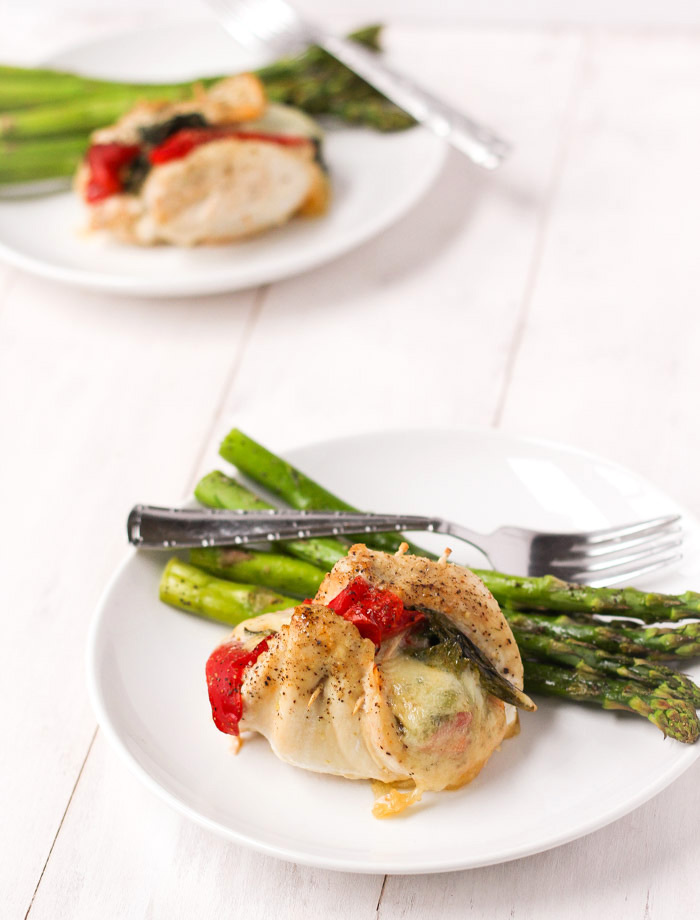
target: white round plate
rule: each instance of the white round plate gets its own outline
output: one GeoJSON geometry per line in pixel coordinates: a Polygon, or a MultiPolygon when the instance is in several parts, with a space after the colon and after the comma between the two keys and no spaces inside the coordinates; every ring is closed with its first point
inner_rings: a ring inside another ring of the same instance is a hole
{"type": "MultiPolygon", "coordinates": [[[[85,236],[81,231],[84,221],[81,202],[70,191],[28,199],[5,198],[0,201],[0,258],[32,273],[87,288],[143,296],[200,295],[240,289],[290,276],[329,261],[381,232],[405,213],[424,194],[437,175],[445,158],[445,144],[426,130],[416,128],[394,134],[382,134],[367,129],[332,126],[327,131],[324,154],[330,170],[334,198],[327,216],[313,220],[297,220],[242,243],[186,249],[166,246],[143,248],[85,236]]],[[[143,29],[96,41],[53,59],[50,65],[106,78],[152,81],[173,81],[208,74],[233,73],[265,63],[250,57],[215,22],[143,29]]]]}
{"type": "MultiPolygon", "coordinates": [[[[158,582],[165,560],[162,554],[131,553],[116,574],[101,601],[90,634],[87,665],[90,693],[102,730],[146,785],[185,815],[229,839],[278,857],[319,867],[370,873],[427,873],[483,866],[539,852],[589,833],[628,813],[665,787],[699,757],[700,745],[689,746],[667,739],[642,717],[541,698],[538,712],[521,716],[522,734],[504,743],[474,782],[458,791],[428,794],[399,818],[381,821],[373,818],[371,784],[306,772],[279,761],[260,735],[247,740],[238,756],[231,755],[230,742],[212,724],[204,675],[206,658],[228,630],[159,603],[158,582]]],[[[290,451],[288,458],[347,500],[368,508],[442,515],[486,531],[506,523],[553,529],[595,528],[675,512],[684,513],[688,539],[683,567],[649,582],[662,591],[700,586],[699,524],[668,497],[630,471],[574,449],[490,433],[446,431],[380,432],[290,451]]]]}

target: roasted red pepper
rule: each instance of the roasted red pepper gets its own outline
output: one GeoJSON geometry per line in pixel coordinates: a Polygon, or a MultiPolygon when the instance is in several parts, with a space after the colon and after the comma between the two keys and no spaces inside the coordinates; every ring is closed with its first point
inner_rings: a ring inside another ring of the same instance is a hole
{"type": "MultiPolygon", "coordinates": [[[[358,576],[327,605],[330,609],[356,626],[362,637],[370,639],[377,647],[385,640],[402,632],[424,619],[424,613],[406,609],[399,597],[391,592],[373,587],[363,578],[358,576]]],[[[269,649],[270,636],[260,642],[250,651],[231,642],[219,646],[209,657],[206,667],[207,685],[214,723],[221,732],[238,736],[243,710],[241,691],[246,667],[256,662],[260,655],[269,649]]]]}
{"type": "Polygon", "coordinates": [[[127,145],[116,143],[95,144],[88,150],[86,158],[89,170],[89,175],[85,193],[86,201],[95,203],[122,191],[123,185],[123,173],[139,153],[140,149],[138,145],[127,145]]]}
{"type": "MultiPolygon", "coordinates": [[[[195,148],[212,141],[228,138],[263,141],[286,146],[300,146],[311,141],[305,137],[278,135],[244,131],[232,126],[216,126],[201,128],[183,128],[152,149],[147,155],[151,165],[158,165],[184,157],[195,148]]],[[[89,173],[85,194],[86,201],[96,203],[124,190],[124,172],[143,149],[138,145],[126,145],[118,143],[96,144],[89,148],[86,157],[89,173]]]]}
{"type": "Polygon", "coordinates": [[[178,131],[149,152],[149,160],[153,165],[157,165],[181,158],[185,156],[197,147],[215,140],[232,138],[244,140],[254,140],[268,142],[286,146],[300,146],[310,141],[305,137],[269,134],[243,131],[236,127],[230,126],[215,126],[204,128],[185,128],[178,131]]]}
{"type": "Polygon", "coordinates": [[[207,685],[214,723],[219,730],[228,734],[239,736],[239,722],[242,716],[243,706],[241,691],[245,668],[256,661],[260,655],[268,649],[269,636],[249,651],[232,643],[223,644],[212,653],[207,662],[206,669],[207,685]]]}
{"type": "Polygon", "coordinates": [[[377,647],[386,639],[398,634],[424,619],[424,614],[413,610],[407,610],[398,596],[392,592],[372,587],[362,576],[356,576],[328,605],[334,612],[355,625],[363,638],[371,639],[377,647]]]}

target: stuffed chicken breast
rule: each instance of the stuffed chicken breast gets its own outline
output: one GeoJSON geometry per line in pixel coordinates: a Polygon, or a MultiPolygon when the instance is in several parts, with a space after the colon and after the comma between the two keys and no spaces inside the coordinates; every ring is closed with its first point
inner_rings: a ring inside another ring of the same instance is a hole
{"type": "Polygon", "coordinates": [[[320,156],[321,133],[316,124],[300,111],[287,107],[267,104],[262,84],[254,75],[246,74],[220,81],[208,92],[200,91],[193,100],[175,103],[144,102],[137,105],[114,125],[94,133],[91,145],[76,178],[76,186],[87,207],[89,229],[107,231],[122,241],[143,245],[166,243],[183,246],[235,241],[285,223],[296,215],[315,216],[325,212],[328,202],[328,182],[320,156]]]}
{"type": "Polygon", "coordinates": [[[212,654],[206,669],[214,721],[221,730],[236,736],[246,729],[264,734],[278,757],[301,768],[379,782],[375,815],[395,814],[420,797],[423,791],[458,787],[471,780],[515,727],[515,707],[536,708],[522,690],[522,662],[513,636],[495,600],[476,576],[461,567],[402,554],[394,556],[356,545],[325,579],[315,599],[296,608],[247,620],[212,654]]]}

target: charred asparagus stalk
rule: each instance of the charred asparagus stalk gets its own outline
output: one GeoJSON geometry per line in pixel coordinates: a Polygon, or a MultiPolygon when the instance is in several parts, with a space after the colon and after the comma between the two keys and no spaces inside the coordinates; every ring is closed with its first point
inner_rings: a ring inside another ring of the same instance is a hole
{"type": "Polygon", "coordinates": [[[26,143],[6,142],[0,141],[0,184],[27,182],[71,176],[75,172],[76,164],[83,155],[88,145],[88,137],[80,135],[70,136],[35,140],[26,143]]]}
{"type": "MultiPolygon", "coordinates": [[[[567,583],[551,575],[537,578],[507,575],[489,570],[473,569],[502,605],[563,611],[628,615],[648,623],[654,623],[665,620],[674,621],[700,617],[700,593],[689,591],[677,596],[642,591],[632,588],[595,588],[567,583]]],[[[222,442],[220,454],[252,479],[297,509],[334,510],[356,511],[356,509],[259,444],[237,429],[233,429],[222,442]]],[[[367,534],[360,538],[376,548],[394,552],[403,538],[393,534],[381,535],[367,534]]],[[[435,558],[415,546],[412,551],[435,558]]]]}
{"type": "MultiPolygon", "coordinates": [[[[197,80],[171,83],[139,83],[104,80],[48,68],[30,68],[0,64],[0,111],[68,100],[79,96],[116,95],[131,92],[140,94],[140,98],[174,99],[189,95],[196,83],[209,86],[221,79],[223,75],[210,75],[197,80]]],[[[257,74],[264,83],[280,87],[279,92],[307,91],[312,99],[316,93],[332,94],[346,89],[354,74],[317,46],[311,46],[299,55],[284,58],[258,69],[257,74]],[[314,89],[314,77],[320,73],[326,77],[325,84],[314,89]]],[[[380,50],[381,25],[372,25],[350,33],[349,39],[372,50],[380,50]]]]}
{"type": "Polygon", "coordinates": [[[297,601],[258,586],[239,584],[217,578],[175,557],[168,562],[161,578],[159,594],[162,601],[186,611],[232,626],[236,625],[246,619],[265,613],[296,606],[297,601]]]}
{"type": "Polygon", "coordinates": [[[248,551],[235,548],[198,548],[190,551],[190,563],[212,574],[232,581],[264,586],[272,590],[300,598],[314,597],[326,573],[308,562],[285,555],[275,553],[248,551]]]}
{"type": "MultiPolygon", "coordinates": [[[[166,99],[174,101],[191,97],[195,85],[210,86],[222,77],[216,76],[183,83],[157,84],[121,83],[91,79],[68,73],[3,66],[0,74],[0,139],[20,139],[86,133],[115,121],[138,101],[146,99],[166,99]]],[[[298,56],[281,60],[257,71],[271,101],[297,106],[312,114],[329,114],[351,123],[364,124],[383,131],[401,130],[414,124],[413,119],[320,48],[313,46],[298,56]]],[[[373,49],[378,50],[381,27],[371,26],[351,34],[349,39],[373,49]]]]}
{"type": "MultiPolygon", "coordinates": [[[[610,632],[604,626],[586,626],[577,630],[578,625],[564,618],[565,623],[557,622],[552,618],[505,610],[506,614],[521,652],[532,657],[565,665],[586,672],[637,681],[655,690],[655,695],[687,700],[700,708],[700,690],[688,676],[662,664],[644,659],[645,648],[639,645],[640,654],[622,653],[618,647],[612,651],[600,646],[610,632]]],[[[325,575],[323,570],[298,559],[272,553],[216,548],[191,550],[190,559],[192,563],[221,578],[264,586],[288,596],[313,597],[325,575]]],[[[700,629],[700,624],[691,624],[700,629]]]]}
{"type": "Polygon", "coordinates": [[[650,663],[644,659],[612,654],[602,649],[574,640],[557,639],[513,626],[513,633],[522,654],[539,659],[566,665],[587,674],[595,674],[636,681],[654,691],[655,695],[684,700],[700,708],[700,688],[687,676],[659,663],[650,663]]]}
{"type": "MultiPolygon", "coordinates": [[[[526,690],[632,711],[644,716],[668,735],[688,744],[698,739],[700,727],[694,708],[700,701],[700,691],[689,678],[673,670],[643,659],[689,657],[700,653],[700,622],[673,627],[631,627],[628,620],[608,624],[593,620],[592,613],[603,612],[677,620],[696,614],[698,596],[690,592],[678,597],[640,592],[633,589],[593,589],[567,585],[555,579],[526,579],[487,572],[478,573],[500,599],[509,596],[502,589],[524,588],[547,609],[557,609],[561,591],[575,614],[581,612],[591,618],[589,622],[506,607],[506,613],[525,657],[547,660],[526,660],[526,690]]],[[[222,444],[222,453],[248,475],[295,507],[355,509],[235,429],[222,444]]],[[[225,497],[205,496],[207,505],[230,508],[269,507],[248,490],[221,474],[203,480],[215,492],[222,487],[225,497]]],[[[318,568],[327,570],[346,551],[343,542],[329,539],[331,557],[318,568]]],[[[277,588],[294,594],[280,572],[277,588]]]]}
{"type": "Polygon", "coordinates": [[[642,715],[659,728],[664,734],[684,743],[694,743],[700,735],[700,725],[694,707],[686,701],[656,695],[654,690],[650,690],[639,683],[583,674],[579,671],[566,669],[537,661],[526,660],[524,664],[525,670],[525,689],[527,693],[562,697],[579,702],[596,703],[606,709],[622,709],[642,715]]]}
{"type": "MultiPolygon", "coordinates": [[[[607,651],[575,640],[563,641],[560,635],[552,639],[541,631],[539,620],[565,629],[568,618],[550,618],[533,615],[535,622],[530,624],[528,614],[510,611],[507,616],[516,623],[515,636],[523,654],[559,661],[564,667],[533,662],[526,662],[527,689],[578,700],[597,702],[605,708],[625,708],[642,714],[672,737],[688,742],[695,740],[698,728],[692,707],[698,703],[700,691],[686,676],[665,667],[627,656],[612,656],[607,651]]],[[[292,598],[248,585],[242,585],[211,576],[192,565],[174,559],[168,564],[161,583],[161,599],[179,608],[232,625],[257,614],[295,605],[292,598]]],[[[245,553],[246,559],[236,559],[229,565],[221,556],[226,550],[193,550],[195,560],[208,565],[219,574],[259,581],[288,594],[312,594],[324,573],[300,561],[267,553],[245,553]],[[310,569],[314,581],[305,581],[310,569]]]]}
{"type": "MultiPolygon", "coordinates": [[[[597,703],[607,709],[624,709],[643,715],[669,736],[686,743],[697,741],[700,728],[694,709],[700,692],[685,676],[640,660],[616,659],[580,643],[565,643],[521,630],[516,632],[516,639],[525,656],[532,654],[575,665],[571,668],[529,660],[525,660],[526,692],[558,696],[577,701],[597,703]]],[[[161,599],[176,607],[233,626],[252,616],[296,605],[295,600],[262,588],[237,584],[210,576],[193,566],[174,558],[168,564],[162,578],[160,590],[161,599]]],[[[281,577],[277,584],[284,590],[284,582],[281,577]]]]}
{"type": "Polygon", "coordinates": [[[142,98],[148,93],[158,93],[157,98],[178,98],[182,95],[192,91],[192,82],[161,84],[147,84],[116,82],[86,77],[78,74],[43,68],[28,68],[0,65],[0,110],[4,112],[15,109],[23,109],[71,100],[79,96],[119,95],[129,91],[140,93],[142,98]]]}
{"type": "MultiPolygon", "coordinates": [[[[512,628],[563,640],[584,643],[613,655],[656,660],[688,659],[700,656],[700,623],[688,623],[672,627],[629,627],[616,620],[610,623],[576,621],[565,615],[554,616],[532,611],[520,611],[504,606],[504,612],[512,628]]],[[[246,555],[264,557],[260,566],[251,567],[250,574],[244,576],[228,570],[224,562],[226,550],[211,549],[194,551],[192,561],[219,576],[266,585],[287,594],[312,596],[324,572],[329,571],[338,559],[345,555],[347,549],[340,541],[329,539],[284,542],[274,546],[312,565],[311,570],[301,566],[297,572],[292,561],[285,558],[286,569],[277,566],[275,555],[250,553],[246,555]],[[274,582],[265,580],[270,567],[275,569],[274,582]],[[290,572],[294,572],[294,580],[286,581],[290,572]]],[[[232,510],[271,507],[241,484],[219,472],[213,472],[204,477],[196,487],[196,496],[204,505],[232,510]]]]}
{"type": "Polygon", "coordinates": [[[519,577],[491,571],[477,572],[500,603],[528,608],[595,614],[621,614],[633,617],[647,623],[655,623],[666,620],[674,622],[689,618],[700,618],[700,593],[688,591],[680,595],[670,595],[643,591],[633,588],[594,588],[565,582],[551,575],[540,577],[519,577]]]}
{"type": "MultiPolygon", "coordinates": [[[[195,496],[204,506],[229,510],[260,510],[275,507],[257,496],[240,483],[218,471],[214,471],[201,479],[195,489],[195,496]]],[[[331,538],[317,538],[301,541],[281,541],[273,545],[275,549],[286,552],[293,556],[325,571],[329,571],[338,560],[347,554],[347,546],[331,538]]]]}
{"type": "Polygon", "coordinates": [[[125,86],[120,92],[114,91],[82,95],[46,105],[40,105],[4,112],[0,117],[0,138],[17,142],[45,138],[48,144],[52,136],[68,134],[73,135],[81,134],[87,138],[92,130],[112,123],[142,99],[182,99],[191,94],[183,90],[164,93],[162,88],[152,91],[125,86]]]}
{"type": "Polygon", "coordinates": [[[565,615],[555,617],[530,611],[517,611],[504,607],[504,612],[512,627],[539,633],[555,638],[570,639],[588,643],[611,653],[656,660],[687,659],[700,656],[700,623],[695,622],[672,627],[621,627],[616,620],[609,623],[584,623],[573,620],[565,615]]]}
{"type": "MultiPolygon", "coordinates": [[[[327,490],[286,461],[271,452],[236,428],[226,436],[220,447],[220,455],[264,488],[276,495],[294,508],[302,510],[327,510],[356,511],[357,509],[327,490]]],[[[405,539],[399,534],[371,534],[358,535],[357,540],[387,552],[395,552],[405,539]]],[[[432,558],[438,558],[413,545],[409,551],[432,558]]]]}

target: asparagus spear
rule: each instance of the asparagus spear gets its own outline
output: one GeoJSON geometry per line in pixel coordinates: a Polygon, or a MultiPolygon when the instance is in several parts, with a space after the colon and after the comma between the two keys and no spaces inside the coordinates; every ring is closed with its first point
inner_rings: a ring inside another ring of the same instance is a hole
{"type": "Polygon", "coordinates": [[[129,109],[138,102],[145,99],[182,99],[191,95],[191,90],[174,90],[166,94],[161,87],[154,91],[126,87],[120,92],[113,91],[81,95],[61,102],[10,111],[0,115],[0,138],[18,140],[64,134],[88,133],[95,129],[115,122],[129,109]]]}
{"type": "Polygon", "coordinates": [[[76,166],[88,146],[88,135],[69,136],[45,139],[20,144],[0,141],[0,183],[22,182],[70,176],[75,172],[76,166]]]}
{"type": "MultiPolygon", "coordinates": [[[[526,662],[527,689],[557,695],[576,700],[598,702],[605,708],[625,708],[642,714],[668,734],[683,741],[691,742],[697,739],[699,726],[691,705],[678,697],[682,695],[697,699],[697,688],[682,675],[669,669],[653,668],[643,661],[633,661],[631,669],[627,660],[615,661],[604,657],[599,650],[571,643],[565,653],[571,655],[571,645],[580,655],[568,659],[577,665],[577,671],[544,665],[539,662],[526,662]],[[586,677],[581,673],[586,666],[604,668],[621,676],[635,675],[636,680],[624,681],[598,677],[586,677]],[[646,686],[639,680],[658,681],[654,687],[646,686]]],[[[249,585],[237,585],[208,577],[195,567],[174,559],[169,564],[163,577],[161,596],[163,600],[187,610],[218,619],[231,625],[256,614],[293,605],[294,600],[265,592],[261,593],[249,585]]],[[[252,493],[220,474],[208,478],[208,485],[226,486],[230,481],[235,488],[229,491],[238,497],[237,507],[247,501],[247,508],[259,501],[252,493]]],[[[534,628],[540,624],[581,627],[565,617],[551,618],[509,611],[507,615],[521,625],[534,616],[534,628]]],[[[648,629],[635,631],[658,639],[676,638],[682,628],[675,630],[648,629]]],[[[282,590],[289,590],[292,585],[281,575],[276,585],[282,590]]]]}
{"type": "MultiPolygon", "coordinates": [[[[609,624],[578,622],[564,615],[554,617],[530,611],[517,611],[505,606],[504,612],[514,630],[545,635],[554,639],[583,643],[614,655],[655,660],[700,657],[700,623],[690,623],[674,627],[624,627],[618,619],[609,624]]],[[[331,538],[323,540],[294,541],[278,544],[285,552],[298,551],[300,560],[311,558],[314,564],[307,568],[304,563],[266,554],[257,554],[262,557],[257,574],[245,575],[245,569],[227,571],[221,560],[222,550],[210,549],[195,552],[194,563],[224,577],[265,585],[287,594],[310,596],[314,594],[322,577],[346,551],[346,546],[331,538]],[[274,570],[274,581],[264,579],[272,577],[268,572],[274,570]]],[[[232,510],[270,507],[245,487],[217,471],[204,477],[197,486],[196,495],[203,504],[232,510]]],[[[246,554],[254,558],[256,554],[246,554]]]]}
{"type": "MultiPolygon", "coordinates": [[[[700,653],[700,643],[692,640],[693,635],[700,637],[700,623],[689,624],[685,627],[625,630],[630,636],[614,632],[610,627],[600,624],[579,624],[566,617],[555,618],[509,610],[505,611],[519,646],[523,652],[583,669],[590,669],[640,681],[657,687],[659,695],[667,694],[692,701],[700,707],[700,691],[688,677],[670,668],[644,660],[650,657],[673,657],[674,649],[678,656],[690,657],[689,650],[700,653]]],[[[192,563],[220,577],[264,586],[282,593],[302,597],[314,595],[324,576],[324,570],[299,560],[271,553],[242,551],[236,549],[206,548],[190,551],[192,563]]],[[[251,493],[234,483],[234,487],[252,503],[257,501],[251,493]]]]}
{"type": "MultiPolygon", "coordinates": [[[[143,99],[163,99],[178,100],[190,97],[195,84],[210,86],[221,77],[211,77],[186,83],[158,84],[113,83],[86,79],[70,74],[41,71],[33,78],[30,71],[11,68],[15,75],[4,74],[0,94],[0,138],[23,138],[89,131],[115,121],[136,102],[143,99]],[[48,87],[56,85],[56,100],[50,100],[48,87]]],[[[280,61],[257,71],[271,100],[298,106],[317,114],[328,113],[350,122],[366,124],[382,130],[398,130],[414,125],[413,119],[320,48],[312,47],[299,56],[280,61]]],[[[380,27],[373,26],[351,34],[350,39],[371,48],[377,48],[380,27]]]]}
{"type": "MultiPolygon", "coordinates": [[[[226,437],[220,446],[220,455],[234,465],[242,472],[293,507],[302,510],[338,510],[353,511],[357,509],[328,491],[287,462],[278,457],[237,429],[233,429],[226,437]]],[[[404,539],[401,535],[389,534],[371,534],[371,545],[388,552],[395,552],[404,539]]],[[[410,551],[437,558],[416,547],[412,547],[410,551]]],[[[370,535],[364,534],[356,538],[363,542],[370,542],[370,535]]]]}
{"type": "Polygon", "coordinates": [[[614,656],[604,650],[573,640],[557,639],[513,626],[513,633],[522,654],[569,666],[584,673],[592,673],[636,681],[653,691],[655,695],[685,700],[700,708],[700,688],[687,676],[661,664],[653,664],[643,659],[627,656],[614,656]]]}
{"type": "MultiPolygon", "coordinates": [[[[312,45],[299,55],[280,59],[256,71],[262,79],[270,79],[282,75],[296,72],[300,63],[310,65],[319,60],[335,60],[330,55],[317,45],[312,45]]],[[[381,51],[381,36],[383,25],[374,23],[356,30],[348,34],[348,39],[371,50],[381,51]]]]}
{"type": "MultiPolygon", "coordinates": [[[[542,659],[555,661],[583,671],[592,671],[638,681],[655,690],[656,695],[684,699],[700,707],[700,689],[685,675],[663,665],[644,660],[646,649],[638,644],[634,652],[622,652],[618,646],[611,651],[599,645],[612,633],[607,627],[585,624],[581,628],[566,617],[554,618],[505,610],[517,642],[523,653],[542,659]]],[[[325,574],[323,570],[300,560],[272,553],[243,551],[238,549],[200,548],[190,551],[190,562],[220,577],[235,581],[261,585],[284,594],[305,597],[314,596],[325,574]]],[[[256,501],[250,492],[234,484],[252,504],[256,501]]],[[[696,632],[700,633],[700,624],[691,624],[696,632]]]]}
{"type": "MultiPolygon", "coordinates": [[[[693,622],[673,627],[625,627],[618,619],[610,623],[578,622],[565,615],[553,616],[531,611],[520,611],[504,606],[503,611],[513,630],[544,635],[556,639],[584,643],[613,655],[658,660],[688,659],[700,656],[700,623],[693,622]]],[[[297,552],[299,562],[270,554],[246,554],[254,558],[258,555],[262,557],[258,576],[240,574],[246,570],[228,571],[221,560],[222,551],[218,549],[195,550],[192,562],[220,576],[267,586],[286,594],[313,595],[324,572],[329,571],[338,559],[345,555],[346,547],[338,541],[329,539],[283,542],[275,546],[291,554],[293,550],[297,552]],[[303,563],[310,560],[314,563],[308,567],[303,563]],[[268,575],[274,569],[274,576],[268,575]],[[274,577],[274,581],[264,579],[274,577]]],[[[209,474],[201,480],[196,489],[197,498],[205,505],[233,510],[271,507],[241,484],[217,471],[209,474]]]]}
{"type": "MultiPolygon", "coordinates": [[[[201,479],[195,489],[195,498],[208,507],[230,510],[260,510],[274,506],[261,499],[240,483],[218,471],[214,471],[201,479]]],[[[317,538],[301,541],[283,541],[273,544],[274,548],[285,552],[325,571],[329,571],[338,560],[347,554],[347,546],[331,538],[317,538]]]]}
{"type": "Polygon", "coordinates": [[[332,494],[287,462],[278,457],[237,429],[232,429],[220,445],[220,455],[233,464],[241,471],[294,507],[300,509],[353,510],[352,506],[332,494]]]}
{"type": "Polygon", "coordinates": [[[237,582],[249,584],[261,585],[269,589],[302,598],[314,597],[326,573],[322,570],[302,560],[279,554],[266,552],[245,551],[235,548],[197,548],[190,551],[190,562],[194,565],[222,578],[237,582]]]}
{"type": "Polygon", "coordinates": [[[274,506],[257,496],[240,483],[219,471],[213,471],[202,478],[195,487],[194,493],[197,500],[208,507],[229,510],[264,510],[274,506]]]}
{"type": "MultiPolygon", "coordinates": [[[[596,702],[608,709],[625,709],[643,715],[668,735],[686,743],[697,741],[700,729],[695,710],[689,702],[667,695],[669,688],[651,689],[635,681],[625,681],[595,676],[584,676],[581,672],[530,661],[525,661],[526,691],[560,696],[578,701],[596,702]]],[[[169,561],[161,579],[160,592],[161,600],[181,609],[233,626],[250,617],[296,605],[296,601],[252,585],[241,585],[215,578],[176,557],[169,561]]]]}
{"type": "MultiPolygon", "coordinates": [[[[661,620],[675,621],[700,617],[700,593],[689,591],[677,596],[643,591],[632,588],[595,588],[567,583],[551,575],[540,577],[511,576],[489,570],[473,569],[502,605],[553,610],[611,614],[624,613],[648,623],[655,623],[661,620]]],[[[355,511],[356,509],[256,442],[237,429],[233,429],[222,442],[220,453],[248,476],[279,496],[294,508],[302,509],[355,511]]],[[[394,552],[402,538],[395,535],[368,535],[362,537],[370,546],[394,552]]],[[[431,557],[431,555],[415,546],[411,551],[431,557]]]]}
{"type": "Polygon", "coordinates": [[[503,611],[511,626],[557,638],[572,639],[585,642],[612,653],[657,660],[685,659],[700,656],[700,623],[695,622],[673,627],[621,627],[617,620],[610,623],[577,622],[565,615],[555,617],[529,611],[515,611],[503,606],[503,611]]]}
{"type": "Polygon", "coordinates": [[[626,614],[648,623],[654,623],[665,620],[673,622],[700,616],[700,593],[689,591],[677,596],[643,591],[633,588],[594,588],[565,582],[551,575],[540,577],[518,577],[491,571],[475,570],[501,604],[561,611],[586,611],[590,614],[626,614]]]}
{"type": "MultiPolygon", "coordinates": [[[[104,80],[48,68],[30,68],[0,64],[0,110],[68,99],[80,94],[117,93],[132,89],[141,93],[156,93],[155,98],[171,98],[173,94],[190,94],[195,82],[208,86],[222,79],[221,75],[204,77],[194,81],[183,81],[175,83],[139,83],[104,80]]],[[[312,46],[299,55],[281,59],[258,70],[259,77],[266,83],[286,79],[294,80],[322,65],[333,68],[337,81],[338,75],[344,75],[346,80],[355,75],[346,68],[338,65],[333,58],[317,46],[312,46]]],[[[350,40],[374,50],[379,50],[381,26],[373,25],[359,30],[348,36],[350,40]]]]}
{"type": "MultiPolygon", "coordinates": [[[[162,96],[176,90],[191,91],[193,82],[161,84],[148,84],[128,83],[91,78],[68,72],[46,68],[31,68],[9,65],[0,65],[0,110],[69,98],[81,93],[120,91],[130,88],[142,91],[157,90],[162,96]]],[[[257,73],[263,81],[269,82],[298,77],[302,70],[310,70],[322,63],[333,65],[336,61],[318,46],[312,46],[300,55],[281,59],[260,69],[257,73]]],[[[380,50],[381,25],[371,25],[349,34],[349,39],[372,50],[380,50]]],[[[219,80],[222,76],[212,76],[196,81],[208,86],[219,80]]],[[[338,74],[354,75],[346,68],[335,67],[336,79],[338,74]]]]}
{"type": "Polygon", "coordinates": [[[217,578],[173,556],[166,566],[160,582],[159,595],[162,601],[186,611],[233,626],[250,617],[295,606],[297,601],[261,587],[235,583],[217,578]]]}
{"type": "Polygon", "coordinates": [[[350,98],[335,100],[329,100],[323,113],[334,116],[346,123],[369,127],[381,132],[387,133],[404,130],[415,123],[412,118],[394,104],[380,96],[375,98],[363,100],[350,98]]]}
{"type": "Polygon", "coordinates": [[[622,709],[642,715],[659,728],[664,734],[686,743],[694,743],[700,735],[700,725],[693,705],[685,701],[656,695],[654,691],[634,682],[594,676],[585,676],[579,671],[571,670],[540,662],[526,660],[524,664],[525,670],[525,691],[529,693],[559,696],[573,701],[597,703],[605,709],[622,709]]]}
{"type": "Polygon", "coordinates": [[[147,94],[153,98],[179,98],[190,94],[192,90],[192,82],[177,84],[157,84],[119,83],[82,77],[83,76],[57,71],[0,67],[0,111],[38,106],[46,106],[70,100],[80,96],[95,96],[122,95],[131,90],[142,98],[147,94]]]}

